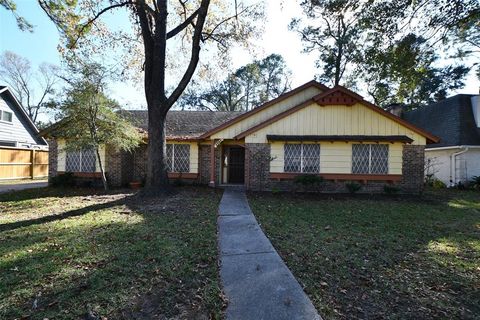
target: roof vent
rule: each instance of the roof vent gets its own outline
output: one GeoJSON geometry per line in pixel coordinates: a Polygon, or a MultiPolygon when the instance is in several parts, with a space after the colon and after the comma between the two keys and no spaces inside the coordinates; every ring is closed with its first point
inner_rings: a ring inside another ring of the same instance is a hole
{"type": "Polygon", "coordinates": [[[480,95],[475,95],[474,97],[473,95],[471,99],[472,109],[477,127],[480,128],[480,95]]]}

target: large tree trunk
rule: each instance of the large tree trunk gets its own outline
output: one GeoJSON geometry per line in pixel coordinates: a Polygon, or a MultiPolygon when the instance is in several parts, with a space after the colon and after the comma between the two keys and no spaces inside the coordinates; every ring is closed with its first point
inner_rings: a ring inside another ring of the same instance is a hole
{"type": "Polygon", "coordinates": [[[167,99],[165,87],[166,47],[168,37],[167,32],[168,0],[156,0],[156,12],[153,16],[147,16],[148,7],[144,0],[138,0],[136,4],[145,50],[145,77],[144,81],[146,97],[148,108],[148,155],[146,189],[146,193],[152,195],[169,192],[169,184],[165,161],[166,141],[166,134],[165,125],[167,112],[182,94],[192,77],[199,60],[200,43],[210,0],[202,0],[199,9],[187,20],[171,31],[173,36],[192,23],[195,17],[194,31],[192,39],[192,48],[190,61],[186,70],[178,85],[167,99]]]}
{"type": "Polygon", "coordinates": [[[149,108],[148,143],[148,153],[147,176],[146,187],[154,191],[167,192],[169,189],[169,183],[166,164],[166,145],[165,141],[166,137],[166,127],[165,129],[166,112],[162,112],[159,107],[154,108],[149,108]]]}

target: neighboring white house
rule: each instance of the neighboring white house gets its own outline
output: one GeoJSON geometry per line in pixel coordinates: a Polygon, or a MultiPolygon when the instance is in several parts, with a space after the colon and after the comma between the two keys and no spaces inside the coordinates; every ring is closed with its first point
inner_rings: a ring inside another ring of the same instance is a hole
{"type": "Polygon", "coordinates": [[[459,94],[439,102],[404,113],[403,118],[410,122],[441,138],[439,143],[427,145],[425,150],[426,162],[426,174],[433,174],[434,176],[450,186],[469,181],[475,176],[480,176],[480,95],[473,95],[459,94]]]}

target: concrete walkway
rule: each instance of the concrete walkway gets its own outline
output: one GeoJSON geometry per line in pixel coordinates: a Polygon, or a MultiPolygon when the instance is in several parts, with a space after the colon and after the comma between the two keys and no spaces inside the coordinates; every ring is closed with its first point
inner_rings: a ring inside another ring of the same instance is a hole
{"type": "Polygon", "coordinates": [[[311,302],[299,284],[262,231],[250,209],[244,191],[226,188],[220,204],[218,221],[219,243],[221,266],[220,274],[224,290],[229,302],[226,314],[228,320],[233,319],[277,320],[284,319],[321,319],[311,302]]]}
{"type": "Polygon", "coordinates": [[[23,190],[37,188],[41,188],[49,186],[47,181],[39,181],[35,182],[31,182],[6,184],[0,184],[0,193],[7,193],[7,192],[23,190]]]}

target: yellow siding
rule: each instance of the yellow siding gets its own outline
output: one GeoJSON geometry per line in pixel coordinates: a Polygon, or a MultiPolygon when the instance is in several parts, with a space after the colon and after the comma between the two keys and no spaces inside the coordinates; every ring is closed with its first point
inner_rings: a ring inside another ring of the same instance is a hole
{"type": "Polygon", "coordinates": [[[58,139],[57,142],[57,170],[61,172],[63,172],[65,171],[66,161],[65,144],[66,144],[65,140],[61,139],[58,139]]]}
{"type": "Polygon", "coordinates": [[[304,90],[299,93],[288,98],[245,119],[222,130],[210,137],[212,139],[231,139],[242,132],[271,118],[276,115],[301,103],[313,97],[321,92],[321,90],[315,87],[311,87],[304,90]]]}
{"type": "MultiPolygon", "coordinates": [[[[322,142],[320,145],[320,173],[350,174],[352,165],[352,143],[338,142],[331,143],[329,142],[322,142]]],[[[403,147],[402,143],[396,143],[392,144],[389,144],[389,174],[402,174],[402,155],[403,147]]],[[[280,173],[284,172],[284,142],[273,142],[271,145],[271,156],[273,160],[270,163],[270,172],[275,173],[280,173]]]]}
{"type": "Polygon", "coordinates": [[[353,106],[326,106],[322,107],[314,103],[313,104],[298,111],[253,133],[245,138],[246,143],[267,143],[266,134],[289,135],[406,135],[414,140],[413,144],[420,145],[426,145],[426,139],[422,136],[394,121],[360,104],[356,104],[353,106]]]}
{"type": "Polygon", "coordinates": [[[190,142],[178,141],[168,141],[167,144],[186,144],[190,145],[190,169],[189,173],[198,173],[199,163],[199,152],[198,143],[194,142],[195,143],[190,142]]]}
{"type": "MultiPolygon", "coordinates": [[[[59,139],[58,141],[57,139],[58,148],[57,155],[58,153],[57,164],[57,170],[60,172],[64,172],[66,167],[66,153],[65,149],[66,141],[63,139],[59,139]]],[[[100,156],[102,163],[102,164],[105,169],[105,146],[101,146],[100,149],[100,156]]],[[[100,172],[100,168],[97,159],[96,164],[96,172],[100,172]]]]}

